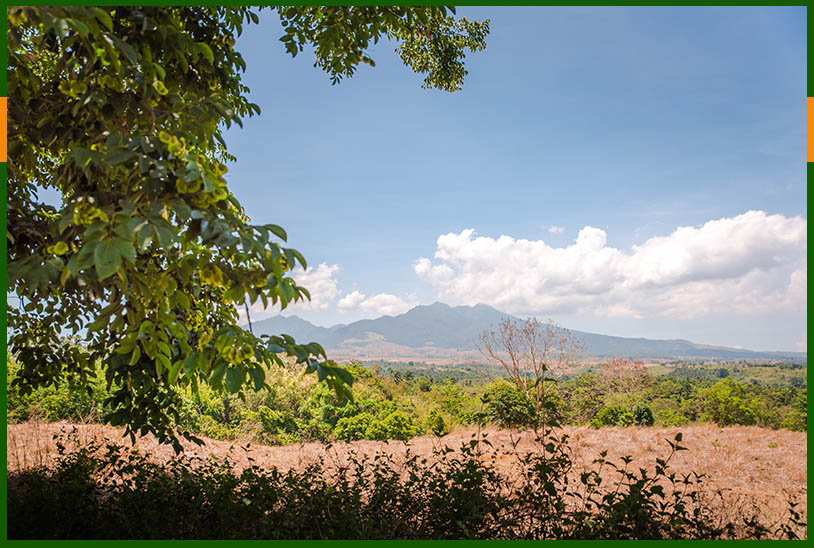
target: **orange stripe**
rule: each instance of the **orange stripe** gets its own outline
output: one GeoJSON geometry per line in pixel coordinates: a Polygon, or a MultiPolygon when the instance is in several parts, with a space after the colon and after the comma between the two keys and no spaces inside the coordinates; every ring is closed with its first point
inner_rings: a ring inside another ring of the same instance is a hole
{"type": "Polygon", "coordinates": [[[2,125],[2,129],[0,129],[0,162],[7,162],[7,98],[3,96],[0,100],[0,125],[2,125]]]}
{"type": "Polygon", "coordinates": [[[814,97],[808,97],[807,100],[807,162],[814,162],[814,97]]]}

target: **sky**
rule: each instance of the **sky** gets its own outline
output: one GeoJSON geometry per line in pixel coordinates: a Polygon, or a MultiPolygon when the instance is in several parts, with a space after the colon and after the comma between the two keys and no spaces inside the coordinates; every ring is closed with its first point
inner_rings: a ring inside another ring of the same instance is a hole
{"type": "MultiPolygon", "coordinates": [[[[419,304],[490,305],[510,314],[548,319],[568,328],[617,336],[688,339],[694,342],[762,350],[806,350],[806,199],[805,134],[806,16],[805,7],[572,7],[463,7],[457,15],[492,21],[485,51],[467,54],[464,88],[454,93],[421,89],[422,77],[403,65],[389,42],[380,42],[368,51],[377,66],[359,68],[354,77],[334,86],[306,51],[291,59],[278,39],[283,33],[274,13],[261,12],[261,24],[247,28],[236,44],[248,65],[244,80],[263,113],[226,132],[227,145],[236,158],[226,178],[254,223],[276,223],[288,230],[288,245],[304,253],[310,267],[293,275],[313,296],[282,311],[324,326],[401,313],[419,304]]],[[[252,320],[281,313],[254,307],[252,320]]]]}

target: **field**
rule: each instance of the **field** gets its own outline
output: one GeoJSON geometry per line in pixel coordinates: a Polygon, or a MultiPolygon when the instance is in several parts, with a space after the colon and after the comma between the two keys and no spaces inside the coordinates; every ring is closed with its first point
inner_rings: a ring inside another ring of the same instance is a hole
{"type": "MultiPolygon", "coordinates": [[[[669,452],[668,440],[672,440],[679,431],[684,435],[682,444],[689,450],[676,453],[670,462],[671,468],[678,473],[694,472],[707,475],[702,486],[703,495],[719,517],[734,521],[757,506],[763,523],[776,523],[784,517],[789,499],[799,502],[798,509],[806,514],[807,433],[765,429],[749,426],[718,427],[711,424],[669,428],[637,427],[606,427],[599,429],[584,427],[566,427],[561,431],[569,435],[575,474],[586,467],[606,449],[608,461],[619,463],[622,456],[631,455],[631,469],[643,467],[653,471],[656,457],[666,457],[669,452]]],[[[203,448],[188,443],[187,454],[204,457],[229,458],[239,471],[253,465],[265,468],[301,470],[321,457],[335,466],[382,451],[395,455],[397,462],[406,452],[432,458],[433,450],[441,445],[457,448],[479,434],[475,429],[458,429],[443,437],[421,436],[406,442],[380,442],[365,440],[348,443],[305,443],[283,446],[263,446],[207,439],[203,448]]],[[[56,436],[74,431],[74,440],[83,446],[94,437],[129,445],[129,439],[122,439],[122,430],[100,425],[28,422],[8,426],[8,471],[15,472],[51,462],[56,454],[56,436]]],[[[504,448],[493,462],[497,470],[510,478],[515,460],[513,455],[536,450],[531,432],[518,432],[488,428],[479,433],[495,446],[504,448]]],[[[173,455],[171,447],[158,445],[153,437],[137,439],[137,448],[157,463],[169,460],[173,455]]],[[[601,475],[611,484],[615,474],[606,467],[601,475]]],[[[797,533],[803,537],[807,534],[802,528],[797,533]]]]}

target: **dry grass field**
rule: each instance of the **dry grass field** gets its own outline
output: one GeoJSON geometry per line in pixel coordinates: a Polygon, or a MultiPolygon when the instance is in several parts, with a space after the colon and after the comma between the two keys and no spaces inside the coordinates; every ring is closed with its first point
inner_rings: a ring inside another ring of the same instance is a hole
{"type": "MultiPolygon", "coordinates": [[[[566,427],[576,473],[588,465],[605,449],[610,461],[621,464],[620,457],[630,454],[634,470],[643,467],[653,471],[656,457],[665,458],[669,453],[667,439],[673,440],[677,432],[683,432],[682,444],[689,450],[677,453],[670,462],[672,470],[679,473],[694,472],[707,475],[702,486],[705,498],[718,509],[718,514],[733,520],[757,507],[764,522],[774,523],[783,517],[790,499],[800,502],[798,508],[806,515],[807,433],[739,426],[720,428],[711,424],[678,428],[626,427],[607,427],[597,430],[586,427],[566,427]]],[[[342,463],[356,455],[385,451],[399,458],[408,450],[414,454],[431,456],[434,448],[445,445],[455,449],[479,434],[472,429],[453,432],[442,438],[424,436],[413,439],[409,443],[362,441],[327,446],[317,443],[270,447],[211,440],[202,448],[187,442],[187,454],[204,457],[229,458],[239,470],[253,464],[283,470],[302,467],[322,457],[329,463],[342,463]]],[[[8,470],[13,471],[49,463],[57,453],[55,437],[75,430],[75,441],[81,444],[95,437],[130,446],[129,438],[122,438],[123,430],[100,425],[30,422],[7,426],[8,470]]],[[[536,450],[533,433],[489,430],[480,433],[495,446],[508,450],[499,452],[494,464],[510,478],[515,454],[536,450]]],[[[158,463],[175,455],[169,446],[160,446],[153,437],[137,439],[136,447],[158,463]]],[[[616,477],[612,470],[604,469],[602,475],[609,484],[616,477]]]]}

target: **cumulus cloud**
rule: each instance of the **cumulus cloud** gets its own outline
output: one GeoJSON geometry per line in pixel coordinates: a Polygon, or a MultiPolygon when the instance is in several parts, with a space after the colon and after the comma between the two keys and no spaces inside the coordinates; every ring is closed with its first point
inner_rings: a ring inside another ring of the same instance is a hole
{"type": "Polygon", "coordinates": [[[560,226],[554,225],[553,225],[548,228],[548,232],[551,233],[555,234],[564,232],[565,228],[560,226]]]}
{"type": "MultiPolygon", "coordinates": [[[[312,267],[305,271],[299,267],[289,274],[294,279],[298,285],[303,287],[309,291],[311,299],[288,304],[285,313],[293,313],[309,311],[321,311],[330,309],[340,293],[335,276],[340,270],[338,265],[328,265],[322,262],[316,268],[312,267]]],[[[262,302],[258,300],[250,308],[251,317],[253,321],[271,316],[281,312],[280,306],[269,303],[269,308],[263,308],[262,302]]],[[[240,321],[245,321],[245,308],[239,308],[240,316],[240,321]]]]}
{"type": "Polygon", "coordinates": [[[315,268],[306,270],[298,269],[294,271],[292,276],[299,285],[306,288],[309,292],[311,297],[310,301],[307,300],[291,305],[291,308],[295,306],[301,310],[326,310],[333,305],[336,298],[340,293],[337,287],[337,281],[334,277],[339,271],[339,265],[329,265],[322,263],[315,268]]]}
{"type": "Polygon", "coordinates": [[[344,310],[356,308],[365,300],[365,295],[360,292],[355,290],[344,297],[337,302],[339,309],[344,310]]]}
{"type": "Polygon", "coordinates": [[[380,315],[395,315],[403,313],[409,310],[419,303],[414,296],[408,296],[406,300],[391,294],[384,293],[380,293],[366,300],[359,305],[362,310],[380,315]]]}
{"type": "Polygon", "coordinates": [[[735,217],[712,220],[699,227],[678,227],[671,235],[652,238],[626,252],[607,246],[607,234],[599,228],[584,226],[571,246],[556,248],[538,240],[515,239],[505,235],[498,238],[478,237],[472,228],[438,237],[434,261],[421,256],[413,265],[417,275],[436,288],[439,298],[452,303],[467,304],[486,303],[513,314],[543,314],[592,313],[599,315],[640,317],[667,315],[688,318],[720,312],[757,313],[804,308],[806,299],[806,220],[799,217],[788,218],[782,215],[768,215],[762,211],[750,211],[735,217]]]}
{"type": "Polygon", "coordinates": [[[370,314],[381,315],[397,315],[407,311],[418,304],[417,300],[414,295],[410,295],[405,299],[386,293],[380,293],[369,298],[359,291],[353,291],[338,301],[338,307],[343,311],[347,311],[351,309],[359,309],[370,314]]]}

